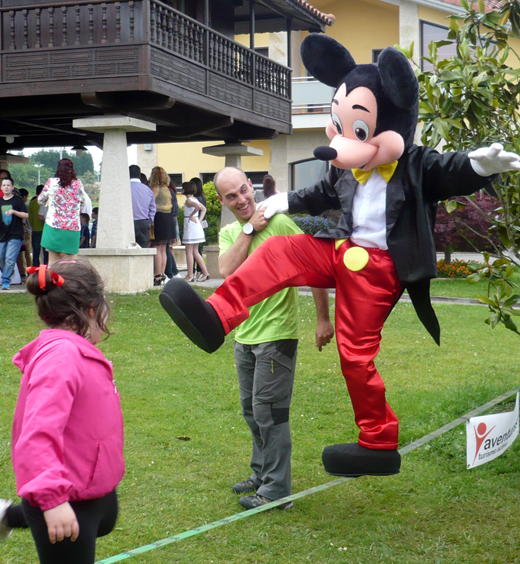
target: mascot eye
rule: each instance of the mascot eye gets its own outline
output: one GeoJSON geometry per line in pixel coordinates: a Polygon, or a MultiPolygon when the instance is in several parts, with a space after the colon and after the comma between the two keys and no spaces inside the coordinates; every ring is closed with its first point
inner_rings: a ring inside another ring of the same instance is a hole
{"type": "Polygon", "coordinates": [[[353,130],[354,134],[358,140],[362,142],[366,141],[369,136],[369,127],[364,121],[360,120],[356,120],[353,124],[353,130]]]}
{"type": "Polygon", "coordinates": [[[331,118],[332,122],[338,133],[338,135],[342,136],[343,134],[343,130],[342,126],[341,121],[337,114],[333,113],[331,113],[331,118]]]}

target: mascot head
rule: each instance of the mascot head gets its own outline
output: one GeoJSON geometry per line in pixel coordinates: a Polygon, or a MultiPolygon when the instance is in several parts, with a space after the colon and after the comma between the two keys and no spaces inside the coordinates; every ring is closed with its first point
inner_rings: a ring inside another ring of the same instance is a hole
{"type": "Polygon", "coordinates": [[[326,133],[331,142],[328,147],[318,147],[314,153],[317,159],[330,161],[333,166],[342,169],[358,168],[366,170],[395,161],[402,155],[406,147],[412,144],[418,116],[418,83],[406,57],[396,49],[390,47],[383,50],[376,64],[357,65],[348,50],[332,38],[321,34],[310,34],[303,42],[301,48],[302,61],[311,75],[321,82],[336,89],[331,105],[331,117],[326,127],[326,133]]]}

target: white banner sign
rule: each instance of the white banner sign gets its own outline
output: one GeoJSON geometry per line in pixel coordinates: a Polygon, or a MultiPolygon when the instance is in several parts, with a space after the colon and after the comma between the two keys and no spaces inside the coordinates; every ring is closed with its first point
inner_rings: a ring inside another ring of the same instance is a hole
{"type": "Polygon", "coordinates": [[[471,418],[466,422],[467,440],[467,468],[469,469],[483,464],[492,460],[502,454],[513,442],[519,433],[519,394],[517,393],[514,411],[503,413],[471,418]]]}

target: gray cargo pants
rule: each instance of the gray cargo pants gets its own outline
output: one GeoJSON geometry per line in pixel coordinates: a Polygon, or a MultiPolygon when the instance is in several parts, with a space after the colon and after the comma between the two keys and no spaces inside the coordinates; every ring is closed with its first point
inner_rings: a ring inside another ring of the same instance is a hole
{"type": "Polygon", "coordinates": [[[298,340],[292,339],[263,343],[256,345],[245,345],[235,342],[235,356],[243,417],[250,428],[253,440],[252,456],[250,465],[253,472],[251,479],[260,485],[257,493],[271,500],[275,500],[291,494],[291,451],[292,447],[289,423],[289,410],[292,394],[297,353],[298,340]]]}

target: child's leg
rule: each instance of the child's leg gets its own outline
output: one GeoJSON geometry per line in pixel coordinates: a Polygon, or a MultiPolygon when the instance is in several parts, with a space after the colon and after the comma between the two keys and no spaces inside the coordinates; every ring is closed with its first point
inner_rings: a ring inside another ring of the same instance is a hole
{"type": "Polygon", "coordinates": [[[15,270],[16,263],[21,246],[22,240],[16,239],[12,239],[7,241],[5,251],[2,251],[3,256],[2,260],[3,264],[2,269],[2,282],[3,286],[9,286],[10,283],[15,270]]]}
{"type": "Polygon", "coordinates": [[[23,511],[34,539],[41,564],[95,564],[95,552],[96,538],[110,533],[115,525],[118,511],[117,495],[115,490],[102,498],[70,503],[76,514],[80,529],[79,536],[75,542],[71,542],[70,537],[51,545],[48,535],[47,527],[43,513],[39,508],[32,507],[26,500],[22,500],[23,511]]]}

